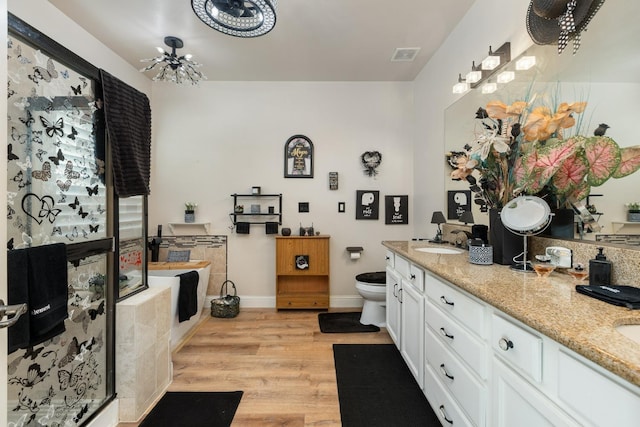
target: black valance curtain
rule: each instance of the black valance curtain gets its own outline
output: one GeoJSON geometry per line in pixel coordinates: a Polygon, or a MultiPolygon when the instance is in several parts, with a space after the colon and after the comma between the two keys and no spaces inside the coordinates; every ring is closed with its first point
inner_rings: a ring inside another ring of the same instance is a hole
{"type": "Polygon", "coordinates": [[[126,197],[138,195],[149,195],[150,189],[151,113],[150,104],[147,96],[111,75],[104,70],[100,70],[103,90],[105,118],[107,132],[110,142],[111,148],[114,186],[116,194],[120,197],[126,197]]]}

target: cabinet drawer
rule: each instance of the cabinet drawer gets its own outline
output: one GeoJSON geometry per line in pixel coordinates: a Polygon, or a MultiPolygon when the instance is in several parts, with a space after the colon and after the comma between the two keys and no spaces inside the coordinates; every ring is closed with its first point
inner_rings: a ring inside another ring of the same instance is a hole
{"type": "Polygon", "coordinates": [[[433,371],[439,379],[441,383],[445,385],[475,425],[479,425],[485,416],[486,405],[484,402],[485,393],[484,388],[463,365],[461,361],[449,351],[445,347],[429,328],[427,331],[427,341],[430,345],[425,346],[426,359],[433,371]]]}
{"type": "Polygon", "coordinates": [[[424,290],[424,281],[425,273],[421,268],[411,264],[410,266],[408,279],[413,285],[417,289],[422,293],[424,290]]]}
{"type": "Polygon", "coordinates": [[[448,347],[452,349],[483,379],[487,379],[487,349],[484,342],[480,341],[467,331],[454,320],[447,316],[430,301],[426,298],[425,303],[425,319],[428,326],[439,339],[448,347]]]}
{"type": "Polygon", "coordinates": [[[407,260],[397,255],[395,257],[395,269],[401,276],[405,278],[409,278],[410,272],[410,262],[407,260]]]}
{"type": "Polygon", "coordinates": [[[395,254],[393,251],[387,250],[386,251],[386,263],[387,267],[394,268],[395,268],[395,254]]]}
{"type": "Polygon", "coordinates": [[[329,307],[329,295],[306,295],[302,296],[298,295],[278,295],[276,303],[278,309],[285,309],[289,308],[294,309],[325,309],[329,307]]]}
{"type": "MultiPolygon", "coordinates": [[[[425,368],[425,394],[433,409],[443,426],[468,427],[474,427],[454,400],[447,391],[445,391],[444,387],[437,379],[436,374],[428,364],[425,368]]],[[[482,422],[481,426],[486,425],[482,422]]]]}
{"type": "Polygon", "coordinates": [[[527,331],[523,328],[510,321],[495,314],[492,314],[492,332],[491,345],[495,353],[501,357],[517,370],[537,382],[541,382],[542,364],[542,338],[527,331]]]}
{"type": "Polygon", "coordinates": [[[621,385],[563,351],[559,351],[558,364],[558,396],[561,401],[594,426],[606,426],[627,427],[640,425],[640,397],[621,385]]]}
{"type": "Polygon", "coordinates": [[[479,336],[484,338],[485,334],[485,325],[484,307],[479,303],[428,273],[425,273],[425,291],[427,295],[433,302],[436,306],[457,319],[465,326],[479,336]]]}

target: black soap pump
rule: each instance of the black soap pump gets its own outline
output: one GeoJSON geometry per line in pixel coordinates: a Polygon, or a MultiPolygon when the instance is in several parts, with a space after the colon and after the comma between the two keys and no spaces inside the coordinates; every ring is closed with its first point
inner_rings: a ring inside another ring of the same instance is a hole
{"type": "Polygon", "coordinates": [[[594,257],[596,258],[589,261],[589,284],[595,286],[599,286],[603,285],[606,286],[611,284],[612,263],[606,257],[603,253],[604,247],[599,247],[598,249],[599,253],[594,257]]]}

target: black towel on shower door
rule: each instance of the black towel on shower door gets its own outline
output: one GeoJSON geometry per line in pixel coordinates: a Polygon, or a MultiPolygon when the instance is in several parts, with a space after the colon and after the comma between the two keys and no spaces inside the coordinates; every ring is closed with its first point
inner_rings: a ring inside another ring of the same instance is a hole
{"type": "MultiPolygon", "coordinates": [[[[7,252],[8,302],[9,305],[28,303],[28,255],[26,249],[15,249],[7,252]]],[[[23,314],[14,325],[8,328],[8,355],[19,349],[28,347],[30,334],[29,329],[29,314],[23,314]]]]}
{"type": "Polygon", "coordinates": [[[196,270],[184,273],[175,276],[180,278],[180,286],[178,298],[178,312],[179,322],[187,321],[198,312],[197,291],[199,280],[199,274],[196,270]]]}
{"type": "Polygon", "coordinates": [[[66,245],[61,243],[28,248],[28,286],[29,298],[30,346],[34,346],[54,337],[65,331],[64,320],[68,318],[68,278],[66,245]]]}

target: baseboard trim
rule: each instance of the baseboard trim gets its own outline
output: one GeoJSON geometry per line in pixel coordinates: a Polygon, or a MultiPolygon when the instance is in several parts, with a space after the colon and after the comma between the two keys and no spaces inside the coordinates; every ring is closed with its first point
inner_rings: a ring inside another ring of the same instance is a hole
{"type": "MultiPolygon", "coordinates": [[[[253,308],[276,308],[276,301],[275,296],[271,297],[257,296],[241,296],[240,307],[253,308]]],[[[363,304],[362,298],[358,295],[347,295],[343,296],[330,296],[330,307],[341,308],[361,307],[363,304]]],[[[206,296],[205,308],[210,307],[211,301],[218,296],[206,296]]]]}

